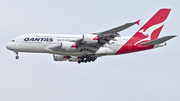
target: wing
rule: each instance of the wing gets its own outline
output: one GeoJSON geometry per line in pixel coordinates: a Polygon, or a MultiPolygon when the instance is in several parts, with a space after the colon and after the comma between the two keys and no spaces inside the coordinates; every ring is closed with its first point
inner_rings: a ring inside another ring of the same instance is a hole
{"type": "Polygon", "coordinates": [[[108,36],[109,36],[110,33],[114,33],[119,32],[130,27],[135,24],[138,24],[139,25],[140,20],[138,20],[138,21],[130,23],[127,23],[123,25],[109,30],[99,33],[99,35],[108,36]]]}
{"type": "MultiPolygon", "coordinates": [[[[117,41],[113,38],[120,36],[117,32],[119,32],[128,28],[136,24],[140,25],[139,24],[140,19],[139,21],[138,19],[138,21],[130,23],[127,23],[121,26],[119,26],[115,28],[102,32],[98,33],[99,34],[95,34],[93,35],[98,35],[98,43],[89,44],[85,44],[83,43],[83,39],[78,40],[76,41],[77,43],[77,49],[79,49],[83,51],[84,50],[85,50],[91,53],[94,53],[101,47],[105,44],[108,44],[110,40],[112,40],[117,41]]],[[[84,52],[85,54],[85,51],[84,52]]]]}
{"type": "Polygon", "coordinates": [[[85,35],[85,33],[81,39],[73,40],[71,40],[71,42],[63,42],[59,45],[51,46],[47,48],[51,50],[49,51],[62,52],[80,52],[84,54],[95,54],[99,49],[101,47],[105,44],[108,44],[110,40],[112,40],[117,41],[113,38],[120,36],[117,32],[119,32],[123,30],[132,26],[133,25],[138,24],[139,26],[139,22],[140,20],[137,21],[132,23],[128,23],[123,25],[106,31],[99,33],[85,35]],[[69,45],[69,47],[70,48],[66,50],[62,50],[63,45],[64,46],[68,47],[68,46],[65,45],[69,45]],[[90,40],[90,42],[85,42],[85,39],[90,40]],[[71,49],[73,49],[72,51],[68,51],[71,49]],[[96,42],[91,42],[94,41],[96,42]],[[75,47],[76,49],[73,48],[75,47]],[[64,43],[64,45],[62,44],[64,43]]]}

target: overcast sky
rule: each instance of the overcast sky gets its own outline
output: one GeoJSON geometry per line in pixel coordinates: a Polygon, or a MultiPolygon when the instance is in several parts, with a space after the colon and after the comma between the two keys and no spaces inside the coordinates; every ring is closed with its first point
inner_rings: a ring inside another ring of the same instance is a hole
{"type": "Polygon", "coordinates": [[[37,33],[75,34],[87,34],[104,31],[123,24],[141,19],[140,26],[136,25],[124,31],[120,32],[121,36],[131,36],[150,18],[161,8],[167,7],[168,8],[173,8],[159,37],[170,35],[180,35],[180,1],[176,0],[106,0],[29,0],[0,0],[0,54],[1,52],[0,61],[0,101],[180,101],[180,48],[179,46],[180,40],[179,36],[167,42],[167,46],[151,50],[140,52],[123,55],[113,56],[107,56],[99,58],[94,63],[80,64],[68,62],[54,62],[51,54],[20,53],[20,59],[16,60],[13,52],[6,49],[6,44],[13,38],[22,34],[37,33]]]}

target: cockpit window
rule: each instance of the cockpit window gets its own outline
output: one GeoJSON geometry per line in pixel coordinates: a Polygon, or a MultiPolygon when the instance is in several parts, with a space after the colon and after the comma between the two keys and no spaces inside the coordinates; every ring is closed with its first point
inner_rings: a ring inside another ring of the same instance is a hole
{"type": "Polygon", "coordinates": [[[15,42],[15,40],[11,40],[11,42],[15,42]]]}

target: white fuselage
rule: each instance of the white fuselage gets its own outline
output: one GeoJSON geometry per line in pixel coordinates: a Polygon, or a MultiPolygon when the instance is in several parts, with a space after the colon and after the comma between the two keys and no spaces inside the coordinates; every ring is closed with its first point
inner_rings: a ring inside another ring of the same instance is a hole
{"type": "MultiPolygon", "coordinates": [[[[82,35],[70,35],[52,34],[25,34],[27,35],[22,35],[15,38],[10,42],[8,43],[7,48],[13,51],[22,52],[26,52],[43,53],[57,54],[62,55],[67,55],[82,56],[83,54],[84,53],[75,50],[71,51],[62,51],[64,50],[57,51],[53,51],[49,49],[49,47],[56,46],[60,44],[61,42],[66,41],[75,41],[79,39],[82,39],[82,35]]],[[[116,41],[111,40],[108,44],[106,44],[99,48],[99,50],[94,54],[97,55],[113,55],[130,39],[130,37],[116,37],[115,39],[116,41]]]]}

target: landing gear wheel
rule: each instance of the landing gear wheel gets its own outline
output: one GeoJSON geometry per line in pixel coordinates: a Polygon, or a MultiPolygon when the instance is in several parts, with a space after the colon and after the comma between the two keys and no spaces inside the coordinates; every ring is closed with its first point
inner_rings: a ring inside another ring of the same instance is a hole
{"type": "Polygon", "coordinates": [[[81,60],[79,60],[78,63],[79,65],[81,62],[81,60]]]}
{"type": "Polygon", "coordinates": [[[19,59],[19,56],[14,57],[17,59],[19,59]]]}
{"type": "Polygon", "coordinates": [[[16,57],[14,58],[19,59],[18,52],[14,51],[14,52],[16,55],[16,57]]]}
{"type": "Polygon", "coordinates": [[[90,55],[82,55],[84,56],[80,57],[82,59],[78,61],[79,65],[82,61],[82,63],[85,62],[83,63],[92,62],[90,61],[94,62],[97,58],[96,56],[90,55]]]}

